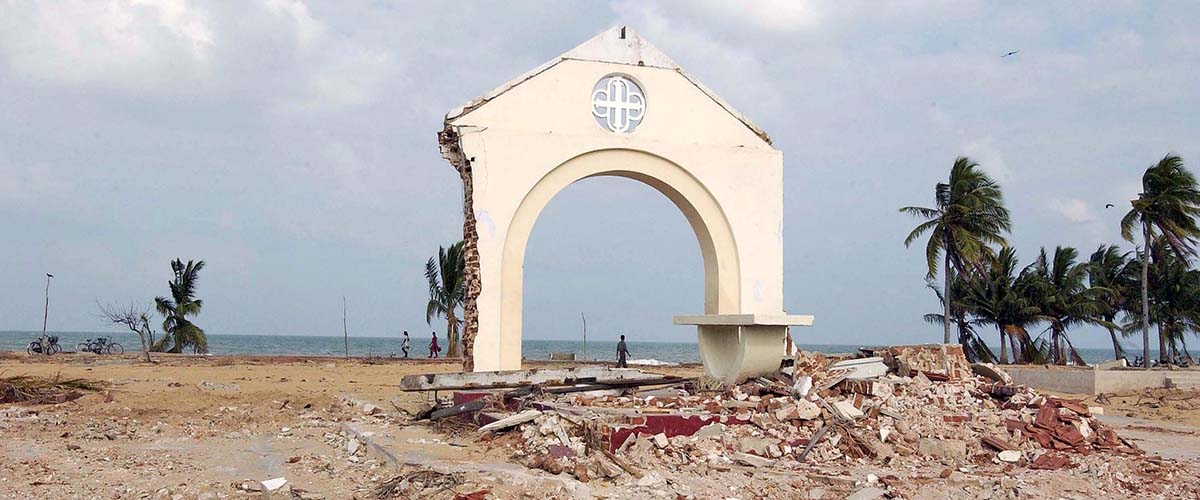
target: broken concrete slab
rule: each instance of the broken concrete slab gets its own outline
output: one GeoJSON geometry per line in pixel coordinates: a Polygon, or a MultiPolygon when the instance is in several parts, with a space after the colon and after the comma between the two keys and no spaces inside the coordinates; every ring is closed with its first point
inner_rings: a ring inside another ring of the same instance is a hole
{"type": "Polygon", "coordinates": [[[918,440],[918,452],[923,455],[944,459],[955,460],[964,460],[967,456],[967,449],[965,441],[959,440],[923,438],[918,440]]]}
{"type": "Polygon", "coordinates": [[[1012,377],[1003,371],[997,368],[993,365],[989,363],[975,363],[970,365],[973,372],[978,375],[985,377],[993,381],[1009,385],[1013,383],[1012,377]]]}
{"type": "Polygon", "coordinates": [[[849,420],[853,420],[864,416],[865,414],[859,409],[855,407],[851,401],[842,400],[834,402],[831,406],[842,418],[849,420]]]}
{"type": "Polygon", "coordinates": [[[666,435],[662,433],[654,434],[653,438],[654,445],[661,449],[665,448],[669,446],[669,441],[666,435]]]}
{"type": "Polygon", "coordinates": [[[829,367],[829,370],[849,370],[845,377],[848,380],[861,380],[875,378],[886,374],[888,370],[881,357],[863,358],[846,360],[835,363],[829,367]]]}
{"type": "Polygon", "coordinates": [[[813,377],[806,375],[796,376],[791,389],[792,397],[799,399],[806,397],[813,387],[813,377]]]}
{"type": "Polygon", "coordinates": [[[775,460],[770,459],[751,454],[740,452],[735,452],[730,456],[733,460],[739,463],[753,467],[766,467],[775,463],[775,460]]]}
{"type": "Polygon", "coordinates": [[[767,456],[769,448],[775,443],[771,440],[759,437],[747,437],[742,439],[738,443],[738,450],[743,453],[751,453],[760,456],[767,456]]]}
{"type": "Polygon", "coordinates": [[[484,432],[504,429],[532,421],[542,414],[540,410],[531,409],[496,421],[483,426],[479,428],[479,432],[484,432]]]}
{"type": "Polygon", "coordinates": [[[1014,450],[1006,450],[998,453],[997,457],[1000,461],[1008,463],[1017,463],[1020,459],[1022,455],[1020,451],[1014,450]]]}
{"type": "Polygon", "coordinates": [[[263,500],[288,499],[292,498],[290,488],[285,488],[288,482],[284,477],[280,477],[267,480],[261,482],[263,500]]]}
{"type": "Polygon", "coordinates": [[[693,436],[697,439],[706,439],[714,437],[718,437],[726,432],[727,426],[721,423],[713,423],[699,429],[693,436]]]}
{"type": "Polygon", "coordinates": [[[846,497],[846,500],[872,500],[880,498],[887,494],[887,491],[883,489],[875,487],[869,487],[857,491],[846,497]]]}

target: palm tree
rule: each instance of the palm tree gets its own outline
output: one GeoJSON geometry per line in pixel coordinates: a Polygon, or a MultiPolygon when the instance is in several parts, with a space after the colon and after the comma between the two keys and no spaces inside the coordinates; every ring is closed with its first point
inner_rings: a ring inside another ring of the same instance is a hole
{"type": "Polygon", "coordinates": [[[168,283],[172,297],[155,297],[156,310],[164,317],[163,326],[164,334],[154,347],[154,351],[179,353],[190,346],[195,353],[207,353],[207,340],[204,331],[189,320],[187,316],[195,316],[199,314],[203,305],[203,300],[194,298],[199,271],[206,265],[203,260],[195,262],[189,260],[185,266],[178,258],[170,263],[175,278],[168,283]]]}
{"type": "MultiPolygon", "coordinates": [[[[1107,308],[1102,317],[1109,323],[1114,325],[1118,315],[1127,313],[1133,306],[1133,298],[1139,286],[1138,272],[1140,265],[1137,259],[1129,257],[1132,252],[1123,252],[1115,245],[1101,245],[1089,258],[1087,270],[1089,286],[1108,290],[1102,297],[1107,308]]],[[[1114,351],[1114,359],[1124,359],[1126,355],[1117,335],[1118,328],[1106,327],[1109,332],[1114,351]]]]}
{"type": "Polygon", "coordinates": [[[1000,336],[1000,363],[1008,363],[1008,347],[1012,345],[1014,362],[1021,358],[1027,360],[1032,341],[1026,328],[1044,319],[1039,308],[1031,298],[1031,281],[1028,273],[1019,272],[1015,250],[1010,247],[1003,247],[995,258],[989,260],[987,267],[973,279],[969,281],[962,300],[980,322],[996,326],[1000,336]]]}
{"type": "Polygon", "coordinates": [[[446,339],[448,344],[447,357],[458,357],[459,325],[463,322],[457,318],[456,309],[462,306],[465,295],[465,257],[463,241],[459,241],[448,248],[439,247],[438,257],[427,260],[425,273],[429,286],[429,298],[426,315],[427,323],[431,324],[434,317],[443,316],[447,319],[446,339]]]}
{"type": "Polygon", "coordinates": [[[1087,285],[1087,263],[1076,262],[1079,253],[1072,247],[1056,247],[1052,261],[1048,258],[1044,247],[1031,268],[1037,303],[1042,315],[1049,324],[1050,337],[1050,359],[1053,363],[1063,365],[1070,361],[1080,365],[1086,364],[1073,346],[1067,333],[1071,328],[1083,324],[1116,327],[1102,318],[1108,308],[1102,296],[1110,292],[1106,289],[1087,285]]]}
{"type": "MultiPolygon", "coordinates": [[[[1149,354],[1150,307],[1149,302],[1149,268],[1156,265],[1162,256],[1149,251],[1155,238],[1161,237],[1176,256],[1186,263],[1189,256],[1196,255],[1195,244],[1200,231],[1194,218],[1200,213],[1200,194],[1195,177],[1184,166],[1182,158],[1173,154],[1168,154],[1156,164],[1147,168],[1142,179],[1142,190],[1137,199],[1131,201],[1132,209],[1121,219],[1121,231],[1124,239],[1133,243],[1133,230],[1140,224],[1143,242],[1142,285],[1142,305],[1143,357],[1146,369],[1150,367],[1149,354]]],[[[1159,341],[1160,358],[1165,360],[1165,335],[1160,331],[1159,341]]]]}
{"type": "MultiPolygon", "coordinates": [[[[1162,252],[1162,258],[1150,272],[1150,322],[1156,324],[1164,339],[1169,358],[1173,360],[1182,357],[1192,359],[1186,348],[1186,333],[1200,332],[1200,271],[1189,269],[1185,263],[1169,252],[1162,252]]],[[[1129,321],[1125,328],[1134,329],[1142,322],[1141,311],[1136,309],[1126,314],[1129,321]]],[[[1160,240],[1151,244],[1152,253],[1161,251],[1157,247],[1161,245],[1160,240]]]]}
{"type": "MultiPolygon", "coordinates": [[[[951,170],[949,181],[935,185],[935,208],[912,206],[900,208],[901,213],[907,213],[924,221],[911,231],[904,241],[906,248],[926,233],[930,233],[926,246],[927,272],[926,278],[930,280],[937,274],[940,258],[942,262],[944,288],[948,289],[947,300],[943,301],[943,317],[951,317],[954,287],[948,286],[954,272],[964,273],[968,265],[976,265],[980,259],[993,253],[988,244],[1004,245],[1005,241],[1002,235],[1011,230],[1008,210],[1003,205],[1001,187],[979,168],[978,164],[965,157],[957,157],[951,170]]],[[[950,343],[951,339],[949,322],[944,322],[944,343],[950,343]]]]}
{"type": "MultiPolygon", "coordinates": [[[[967,317],[968,307],[961,300],[957,301],[951,309],[952,313],[951,320],[958,332],[958,343],[963,346],[964,354],[970,362],[994,362],[996,358],[994,354],[978,334],[974,327],[981,322],[967,317]]],[[[957,275],[952,283],[952,295],[956,297],[963,297],[965,293],[966,281],[957,275]]],[[[934,313],[927,313],[922,318],[928,323],[936,325],[947,325],[944,314],[934,313]]],[[[927,280],[926,286],[934,292],[940,303],[945,304],[945,296],[932,280],[927,280]]]]}

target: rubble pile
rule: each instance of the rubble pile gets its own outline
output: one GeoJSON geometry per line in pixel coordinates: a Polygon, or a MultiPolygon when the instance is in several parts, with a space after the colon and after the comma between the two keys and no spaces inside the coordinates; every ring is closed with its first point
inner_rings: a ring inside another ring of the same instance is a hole
{"type": "Polygon", "coordinates": [[[1094,410],[1078,402],[1044,396],[1026,387],[1013,385],[1002,372],[990,367],[968,365],[959,346],[904,346],[866,353],[880,356],[837,360],[813,353],[799,353],[793,365],[768,378],[756,378],[717,392],[698,391],[691,382],[653,390],[597,390],[557,395],[533,393],[519,403],[526,409],[524,422],[487,431],[489,440],[511,428],[519,429],[505,440],[526,465],[555,473],[568,472],[583,481],[641,470],[675,470],[742,467],[802,468],[806,464],[936,462],[955,467],[988,464],[1036,469],[1055,469],[1073,466],[1072,456],[1097,452],[1139,454],[1139,449],[1093,418],[1094,410]],[[977,370],[995,379],[974,374],[977,370]]]}

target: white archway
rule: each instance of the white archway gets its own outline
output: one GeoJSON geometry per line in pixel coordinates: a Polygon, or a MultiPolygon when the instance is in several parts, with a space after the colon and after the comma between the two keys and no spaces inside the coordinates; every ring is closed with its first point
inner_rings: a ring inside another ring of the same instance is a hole
{"type": "Polygon", "coordinates": [[[464,186],[464,236],[467,266],[464,342],[465,368],[477,370],[513,370],[521,368],[523,266],[528,238],[541,211],[558,192],[576,181],[595,176],[620,176],[643,182],[670,199],[687,219],[701,249],[705,273],[704,315],[676,316],[675,323],[697,325],[701,356],[709,375],[729,379],[764,373],[779,367],[787,326],[810,324],[812,317],[784,314],[782,275],[782,153],[772,147],[768,136],[634,32],[620,26],[607,31],[542,66],[448,113],[438,141],[443,155],[458,170],[464,186]],[[636,127],[623,121],[618,127],[598,108],[635,111],[636,127]],[[621,81],[617,92],[603,95],[605,82],[621,81]],[[624,96],[634,100],[618,103],[611,99],[624,96]]]}

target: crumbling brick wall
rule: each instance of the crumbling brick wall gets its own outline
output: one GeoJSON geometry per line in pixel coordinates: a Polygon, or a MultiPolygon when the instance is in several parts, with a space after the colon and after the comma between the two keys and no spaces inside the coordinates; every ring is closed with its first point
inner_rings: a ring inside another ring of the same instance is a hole
{"type": "Polygon", "coordinates": [[[463,236],[465,255],[465,270],[464,325],[461,337],[463,365],[463,371],[470,372],[474,370],[473,345],[478,329],[478,318],[477,299],[481,290],[481,281],[478,250],[478,235],[473,205],[473,181],[471,159],[466,157],[461,148],[459,133],[448,124],[438,135],[439,149],[443,158],[449,161],[459,174],[463,185],[463,236]]]}

